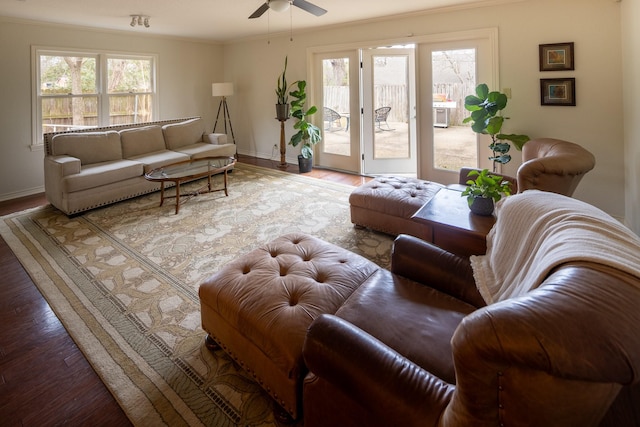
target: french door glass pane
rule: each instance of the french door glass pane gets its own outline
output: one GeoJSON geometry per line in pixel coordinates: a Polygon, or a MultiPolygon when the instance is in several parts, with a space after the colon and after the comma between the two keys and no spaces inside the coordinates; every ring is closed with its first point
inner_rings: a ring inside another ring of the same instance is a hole
{"type": "Polygon", "coordinates": [[[457,50],[432,51],[433,101],[434,147],[434,168],[457,171],[462,167],[474,167],[478,165],[477,137],[468,124],[461,123],[470,113],[464,107],[464,97],[475,93],[476,79],[476,49],[459,49],[457,50]]]}
{"type": "Polygon", "coordinates": [[[350,100],[349,57],[325,59],[322,62],[323,76],[323,106],[322,110],[323,118],[323,151],[328,154],[351,156],[350,119],[350,100]]]}
{"type": "Polygon", "coordinates": [[[373,134],[374,142],[374,159],[408,159],[411,154],[408,128],[409,122],[408,81],[408,56],[404,55],[389,56],[373,55],[373,105],[374,130],[373,134]]]}

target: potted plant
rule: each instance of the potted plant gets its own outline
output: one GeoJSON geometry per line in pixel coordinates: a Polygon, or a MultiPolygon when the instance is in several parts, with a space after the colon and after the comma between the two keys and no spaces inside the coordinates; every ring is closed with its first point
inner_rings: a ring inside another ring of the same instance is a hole
{"type": "Polygon", "coordinates": [[[288,93],[289,87],[287,83],[286,74],[288,59],[288,57],[285,57],[285,63],[283,71],[277,80],[277,87],[275,91],[277,96],[276,111],[276,116],[277,120],[282,121],[286,121],[289,117],[290,113],[289,108],[288,97],[288,93]]]}
{"type": "Polygon", "coordinates": [[[496,91],[489,92],[487,84],[481,84],[476,87],[476,95],[470,95],[465,98],[465,108],[471,112],[471,116],[463,120],[463,123],[472,122],[472,130],[477,133],[486,134],[490,135],[492,142],[489,146],[493,153],[489,159],[493,161],[493,171],[496,172],[496,163],[506,164],[512,159],[508,153],[510,149],[510,145],[508,141],[512,142],[519,151],[530,138],[526,135],[506,134],[500,133],[504,122],[507,117],[502,116],[501,112],[507,106],[507,95],[496,91]]]}
{"type": "Polygon", "coordinates": [[[289,93],[294,99],[291,103],[291,115],[297,120],[293,127],[297,131],[290,139],[289,144],[296,148],[301,143],[301,153],[298,157],[300,173],[311,171],[312,166],[313,146],[321,141],[321,129],[309,121],[309,117],[317,112],[316,106],[312,106],[308,109],[305,109],[306,97],[306,80],[296,81],[297,89],[289,93]]]}
{"type": "Polygon", "coordinates": [[[461,193],[462,197],[466,196],[471,211],[476,214],[488,216],[493,214],[494,207],[494,203],[500,200],[502,196],[511,194],[511,185],[509,181],[505,180],[501,176],[490,174],[488,169],[484,169],[480,171],[474,170],[469,172],[468,176],[478,176],[474,179],[470,179],[465,183],[469,186],[461,193]]]}

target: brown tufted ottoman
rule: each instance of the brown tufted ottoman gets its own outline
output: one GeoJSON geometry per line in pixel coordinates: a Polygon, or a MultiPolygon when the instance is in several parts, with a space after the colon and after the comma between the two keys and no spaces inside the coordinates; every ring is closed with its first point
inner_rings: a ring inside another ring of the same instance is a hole
{"type": "Polygon", "coordinates": [[[351,216],[351,222],[356,225],[393,235],[408,234],[432,242],[432,230],[427,226],[415,222],[410,218],[444,186],[440,184],[413,178],[382,176],[375,179],[355,189],[349,197],[351,216]]]}
{"type": "Polygon", "coordinates": [[[353,292],[379,268],[376,264],[356,254],[313,237],[298,233],[285,235],[235,260],[204,281],[199,288],[203,329],[208,333],[207,344],[210,349],[220,346],[247,371],[254,376],[257,381],[294,420],[301,408],[301,385],[306,372],[302,356],[302,347],[308,326],[319,315],[325,313],[333,314],[353,292]]]}

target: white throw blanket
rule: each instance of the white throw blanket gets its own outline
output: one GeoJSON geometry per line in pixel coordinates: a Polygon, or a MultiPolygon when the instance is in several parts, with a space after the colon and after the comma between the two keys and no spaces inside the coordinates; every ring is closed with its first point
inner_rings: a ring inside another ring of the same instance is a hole
{"type": "Polygon", "coordinates": [[[470,257],[477,287],[487,304],[521,296],[540,285],[552,269],[561,264],[573,261],[585,261],[610,266],[640,278],[640,238],[621,223],[599,209],[578,200],[554,193],[531,190],[500,200],[496,208],[497,221],[487,237],[487,255],[470,257]]]}

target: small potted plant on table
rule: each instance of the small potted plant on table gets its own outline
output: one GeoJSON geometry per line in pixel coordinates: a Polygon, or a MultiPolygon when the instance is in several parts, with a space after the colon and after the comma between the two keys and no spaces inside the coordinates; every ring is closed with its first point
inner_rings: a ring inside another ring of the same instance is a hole
{"type": "Polygon", "coordinates": [[[462,197],[466,196],[471,212],[479,215],[488,216],[493,214],[495,203],[501,199],[503,195],[511,195],[511,185],[509,181],[505,180],[501,176],[490,174],[488,169],[484,169],[480,171],[472,170],[468,175],[469,177],[476,176],[476,179],[471,179],[466,182],[468,186],[461,194],[462,197]]]}

